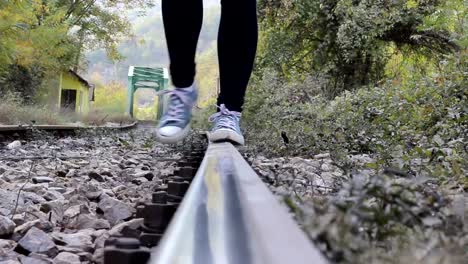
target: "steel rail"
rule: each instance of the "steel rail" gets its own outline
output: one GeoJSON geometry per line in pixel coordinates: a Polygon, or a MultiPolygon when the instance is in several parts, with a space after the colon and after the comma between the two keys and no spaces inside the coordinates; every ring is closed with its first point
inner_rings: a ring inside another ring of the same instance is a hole
{"type": "Polygon", "coordinates": [[[328,263],[325,259],[300,229],[285,209],[277,200],[236,149],[229,143],[210,144],[201,165],[182,202],[157,248],[153,251],[149,263],[156,264],[175,264],[179,263],[190,264],[238,264],[265,263],[270,264],[283,263],[328,263]]]}
{"type": "Polygon", "coordinates": [[[3,132],[9,132],[24,131],[36,129],[41,130],[48,130],[61,131],[81,129],[95,129],[99,128],[108,129],[126,129],[135,127],[138,123],[139,122],[134,122],[132,123],[127,125],[117,126],[90,126],[68,125],[1,125],[0,128],[0,133],[3,132]]]}

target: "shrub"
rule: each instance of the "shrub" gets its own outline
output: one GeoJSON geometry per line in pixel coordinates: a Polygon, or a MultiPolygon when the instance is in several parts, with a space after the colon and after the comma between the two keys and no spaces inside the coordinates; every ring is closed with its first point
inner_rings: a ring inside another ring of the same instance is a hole
{"type": "Polygon", "coordinates": [[[443,74],[411,79],[401,83],[390,80],[377,87],[365,87],[353,92],[346,92],[330,101],[314,93],[320,85],[318,78],[311,78],[301,83],[286,83],[278,79],[274,73],[267,73],[253,83],[248,93],[244,114],[247,139],[256,151],[272,154],[281,154],[310,155],[328,151],[345,163],[347,154],[364,153],[373,155],[378,161],[367,166],[377,169],[387,166],[395,167],[413,175],[429,175],[459,177],[462,181],[468,170],[467,140],[468,130],[468,95],[467,82],[462,69],[466,66],[462,56],[457,60],[441,64],[443,74]]]}

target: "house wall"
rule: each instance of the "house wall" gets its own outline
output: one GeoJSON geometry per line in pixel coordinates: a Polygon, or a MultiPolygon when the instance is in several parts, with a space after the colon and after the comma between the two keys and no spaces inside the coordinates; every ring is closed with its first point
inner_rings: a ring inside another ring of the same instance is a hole
{"type": "Polygon", "coordinates": [[[61,80],[60,85],[61,88],[59,94],[58,106],[62,105],[61,104],[61,90],[77,90],[76,101],[76,107],[75,112],[85,114],[89,112],[89,88],[82,83],[74,76],[68,73],[62,73],[60,80],[61,80]]]}

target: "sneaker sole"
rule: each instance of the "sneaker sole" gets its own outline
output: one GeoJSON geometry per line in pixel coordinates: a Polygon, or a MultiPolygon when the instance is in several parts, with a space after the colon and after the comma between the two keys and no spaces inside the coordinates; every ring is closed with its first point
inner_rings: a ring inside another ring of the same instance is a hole
{"type": "Polygon", "coordinates": [[[214,132],[208,132],[208,137],[209,141],[215,143],[228,141],[239,145],[243,145],[245,144],[245,140],[243,136],[233,131],[225,130],[218,130],[214,132]]]}
{"type": "Polygon", "coordinates": [[[183,129],[179,132],[172,136],[165,136],[161,135],[158,131],[158,129],[156,129],[156,140],[161,143],[168,144],[174,144],[179,142],[185,138],[189,133],[191,129],[189,124],[183,129]]]}

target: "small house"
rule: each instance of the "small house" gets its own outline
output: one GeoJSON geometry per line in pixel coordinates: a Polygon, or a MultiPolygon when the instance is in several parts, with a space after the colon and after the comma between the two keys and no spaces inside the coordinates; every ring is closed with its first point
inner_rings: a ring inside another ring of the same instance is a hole
{"type": "Polygon", "coordinates": [[[57,104],[61,110],[67,110],[82,114],[85,114],[89,112],[90,101],[94,101],[94,85],[91,84],[82,77],[72,70],[71,70],[60,73],[59,82],[57,104]]]}

